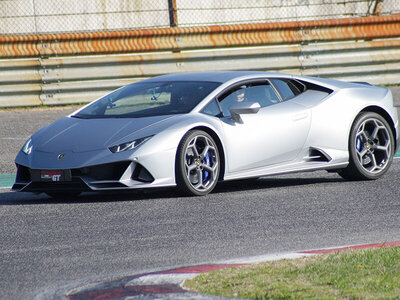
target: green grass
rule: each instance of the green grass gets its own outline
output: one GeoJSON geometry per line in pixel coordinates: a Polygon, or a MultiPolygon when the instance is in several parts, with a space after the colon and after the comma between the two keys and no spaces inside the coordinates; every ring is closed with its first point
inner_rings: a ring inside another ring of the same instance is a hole
{"type": "Polygon", "coordinates": [[[235,267],[203,274],[191,280],[186,280],[183,287],[204,294],[210,294],[228,297],[234,297],[258,299],[400,299],[400,247],[382,248],[343,252],[327,255],[318,255],[299,259],[278,261],[240,267],[235,267]]]}

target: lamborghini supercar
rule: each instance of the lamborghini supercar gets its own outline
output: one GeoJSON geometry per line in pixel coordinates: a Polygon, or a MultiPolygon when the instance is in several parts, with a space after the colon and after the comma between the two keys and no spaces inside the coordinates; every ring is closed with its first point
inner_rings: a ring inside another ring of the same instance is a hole
{"type": "Polygon", "coordinates": [[[189,195],[205,195],[211,192],[219,181],[231,180],[322,169],[337,173],[346,179],[355,180],[367,180],[380,178],[388,169],[399,144],[399,123],[396,109],[389,89],[364,83],[353,83],[317,78],[268,72],[219,72],[175,74],[156,77],[125,86],[87,105],[73,113],[36,132],[24,145],[16,157],[17,175],[13,190],[39,193],[43,192],[53,196],[61,196],[78,194],[84,191],[96,191],[177,186],[180,191],[189,195]]]}

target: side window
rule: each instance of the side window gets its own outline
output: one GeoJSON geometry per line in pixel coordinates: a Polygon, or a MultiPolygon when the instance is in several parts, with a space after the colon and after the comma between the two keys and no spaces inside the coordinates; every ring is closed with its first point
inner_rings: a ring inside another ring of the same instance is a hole
{"type": "Polygon", "coordinates": [[[276,88],[280,94],[283,100],[288,100],[304,92],[305,87],[300,83],[294,80],[284,79],[278,79],[274,78],[276,79],[270,79],[273,84],[276,88]]]}
{"type": "Polygon", "coordinates": [[[235,103],[246,102],[258,102],[262,108],[279,102],[280,102],[279,97],[271,85],[267,83],[260,84],[248,84],[237,87],[223,94],[219,99],[221,108],[224,116],[230,116],[229,110],[235,103]]]}
{"type": "Polygon", "coordinates": [[[202,113],[213,116],[218,116],[220,113],[220,109],[216,99],[213,100],[203,108],[202,113]]]}

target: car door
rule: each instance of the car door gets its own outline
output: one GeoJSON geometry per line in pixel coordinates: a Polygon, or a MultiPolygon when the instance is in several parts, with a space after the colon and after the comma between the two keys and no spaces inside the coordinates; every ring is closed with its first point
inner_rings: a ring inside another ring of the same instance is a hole
{"type": "Polygon", "coordinates": [[[229,173],[232,173],[255,169],[287,162],[294,160],[301,150],[307,138],[310,127],[311,119],[311,114],[310,110],[303,106],[289,101],[282,101],[282,99],[268,80],[249,82],[233,87],[224,93],[218,98],[223,114],[221,120],[225,138],[225,148],[227,155],[227,169],[229,173]],[[241,122],[234,121],[231,116],[229,111],[235,103],[244,101],[251,102],[258,102],[261,107],[257,113],[253,114],[240,114],[241,122]]]}

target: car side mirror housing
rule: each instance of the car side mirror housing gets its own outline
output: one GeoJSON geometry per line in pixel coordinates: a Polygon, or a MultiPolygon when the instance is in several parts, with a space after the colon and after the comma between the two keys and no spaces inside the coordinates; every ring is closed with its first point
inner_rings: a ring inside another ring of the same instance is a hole
{"type": "Polygon", "coordinates": [[[261,107],[259,103],[257,102],[244,102],[240,103],[235,103],[230,109],[231,116],[234,121],[239,123],[243,123],[243,122],[240,116],[242,114],[253,114],[257,113],[260,109],[261,107]]]}

